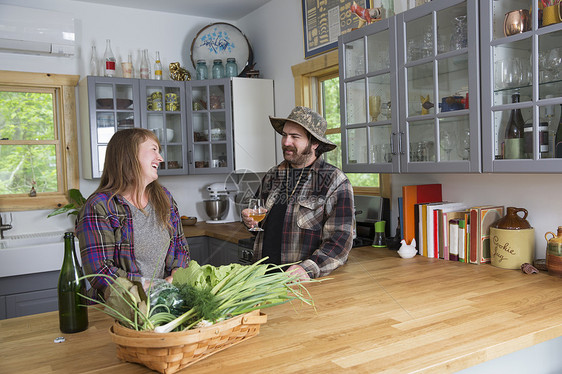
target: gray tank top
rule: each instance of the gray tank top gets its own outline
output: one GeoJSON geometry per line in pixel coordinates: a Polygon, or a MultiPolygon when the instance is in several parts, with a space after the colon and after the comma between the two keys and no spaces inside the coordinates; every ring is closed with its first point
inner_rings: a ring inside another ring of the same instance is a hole
{"type": "Polygon", "coordinates": [[[165,271],[165,257],[170,244],[170,234],[159,222],[156,216],[155,211],[149,202],[145,208],[146,215],[139,209],[127,201],[127,203],[131,209],[133,222],[133,235],[134,255],[142,277],[151,279],[154,275],[155,279],[164,277],[165,271]]]}

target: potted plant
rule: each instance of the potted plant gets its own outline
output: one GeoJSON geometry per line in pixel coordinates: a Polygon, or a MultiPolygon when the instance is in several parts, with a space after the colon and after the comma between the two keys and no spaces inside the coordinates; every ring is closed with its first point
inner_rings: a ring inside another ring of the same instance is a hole
{"type": "Polygon", "coordinates": [[[81,192],[77,189],[68,189],[69,199],[69,204],[59,208],[50,213],[47,217],[52,217],[60,214],[67,213],[68,216],[72,215],[77,216],[79,211],[86,201],[81,192]]]}

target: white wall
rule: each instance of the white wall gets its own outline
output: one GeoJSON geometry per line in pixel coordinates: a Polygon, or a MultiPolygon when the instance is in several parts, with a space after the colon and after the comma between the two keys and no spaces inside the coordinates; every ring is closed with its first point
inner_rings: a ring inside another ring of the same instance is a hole
{"type": "MultiPolygon", "coordinates": [[[[193,71],[189,58],[189,46],[197,31],[207,24],[217,20],[158,12],[141,11],[102,5],[95,5],[65,0],[53,0],[48,3],[38,0],[0,0],[0,2],[71,13],[77,20],[80,46],[86,53],[70,59],[9,54],[0,54],[0,69],[85,75],[91,43],[95,42],[101,56],[105,38],[111,38],[115,55],[125,58],[129,50],[135,52],[142,48],[148,48],[152,55],[158,48],[166,66],[173,61],[180,61],[182,65],[193,71]]],[[[560,204],[556,202],[558,188],[562,180],[561,174],[412,174],[392,176],[393,196],[400,196],[402,184],[442,183],[444,199],[452,201],[463,201],[469,204],[500,204],[526,208],[529,212],[528,220],[535,227],[537,258],[544,257],[545,245],[544,234],[562,224],[562,215],[559,210],[560,204]]],[[[253,49],[257,68],[263,77],[275,79],[275,114],[279,116],[287,115],[294,105],[294,87],[291,66],[305,61],[304,57],[301,0],[273,0],[235,23],[247,36],[253,49]]],[[[222,176],[187,176],[183,177],[162,177],[161,182],[171,189],[179,204],[182,214],[196,215],[201,219],[206,219],[201,206],[196,203],[203,198],[202,188],[208,183],[219,180],[222,176]],[[184,192],[194,190],[201,192],[195,196],[184,192]]],[[[43,219],[49,211],[14,213],[14,228],[9,234],[37,231],[36,227],[41,227],[41,231],[60,230],[60,225],[67,225],[68,219],[43,219]],[[40,225],[26,226],[26,222],[35,222],[40,225]]],[[[95,187],[97,182],[81,180],[81,189],[88,195],[95,187]]],[[[396,198],[393,203],[392,231],[396,225],[396,198]]]]}

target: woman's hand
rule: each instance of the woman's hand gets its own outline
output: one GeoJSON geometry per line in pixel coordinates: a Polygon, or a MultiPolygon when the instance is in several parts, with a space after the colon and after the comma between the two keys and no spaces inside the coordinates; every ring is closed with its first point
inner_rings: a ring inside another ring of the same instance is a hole
{"type": "Polygon", "coordinates": [[[288,273],[292,276],[298,275],[299,276],[295,279],[301,281],[305,281],[310,280],[310,277],[306,271],[302,266],[298,265],[292,265],[285,271],[288,273]]]}
{"type": "Polygon", "coordinates": [[[171,275],[165,278],[165,281],[171,284],[173,281],[173,276],[175,272],[176,272],[178,268],[176,268],[172,270],[171,275]]]}

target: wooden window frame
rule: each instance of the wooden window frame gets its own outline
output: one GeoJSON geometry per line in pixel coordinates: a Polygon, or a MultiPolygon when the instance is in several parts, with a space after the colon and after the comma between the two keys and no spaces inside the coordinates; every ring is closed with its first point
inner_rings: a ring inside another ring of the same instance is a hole
{"type": "MultiPolygon", "coordinates": [[[[322,55],[291,67],[294,79],[295,91],[295,105],[307,106],[313,108],[317,106],[316,100],[318,100],[318,96],[316,92],[316,78],[331,75],[336,76],[339,72],[338,50],[336,50],[322,55]]],[[[391,174],[380,174],[380,187],[353,187],[354,193],[359,195],[371,195],[391,198],[391,174]]]]}
{"type": "MultiPolygon", "coordinates": [[[[51,91],[54,95],[55,127],[55,134],[58,135],[56,143],[57,161],[57,170],[59,177],[59,192],[37,193],[37,197],[31,197],[26,194],[20,194],[0,195],[0,212],[49,209],[53,209],[68,204],[68,196],[67,191],[72,188],[79,188],[79,164],[77,132],[76,99],[76,89],[79,79],[79,75],[69,75],[7,71],[0,70],[0,85],[5,88],[13,87],[17,90],[24,88],[51,91]]],[[[0,140],[0,144],[21,144],[21,141],[0,140]]],[[[46,141],[51,145],[54,141],[46,141]]]]}

